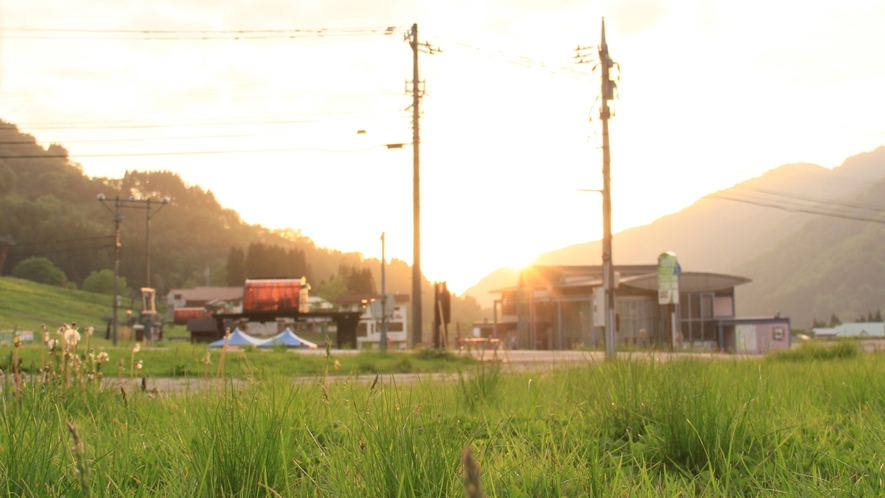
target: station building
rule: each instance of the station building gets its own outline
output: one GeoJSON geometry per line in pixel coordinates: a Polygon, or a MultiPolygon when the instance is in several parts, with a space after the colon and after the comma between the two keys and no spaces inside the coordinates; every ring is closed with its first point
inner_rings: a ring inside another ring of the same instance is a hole
{"type": "MultiPolygon", "coordinates": [[[[679,278],[680,300],[672,309],[675,314],[675,330],[670,333],[671,309],[658,304],[657,265],[615,265],[616,279],[615,302],[617,348],[666,349],[724,351],[758,354],[790,346],[790,318],[774,317],[739,318],[735,312],[735,287],[751,281],[745,277],[703,272],[682,272],[679,278]]],[[[492,291],[500,297],[495,300],[493,324],[481,327],[484,333],[505,340],[509,347],[516,349],[561,350],[604,347],[604,332],[602,316],[602,266],[530,266],[522,271],[515,286],[492,291]]]]}

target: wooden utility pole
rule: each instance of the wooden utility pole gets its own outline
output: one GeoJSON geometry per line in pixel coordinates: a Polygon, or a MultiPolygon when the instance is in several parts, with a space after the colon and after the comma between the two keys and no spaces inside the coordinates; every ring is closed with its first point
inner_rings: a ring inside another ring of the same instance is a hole
{"type": "Polygon", "coordinates": [[[414,23],[411,30],[410,43],[413,53],[412,106],[413,115],[412,119],[413,131],[413,242],[412,289],[412,348],[422,343],[422,277],[420,257],[420,129],[419,123],[420,115],[419,107],[421,95],[419,75],[418,56],[419,51],[418,24],[414,23]]]}
{"type": "Polygon", "coordinates": [[[382,232],[380,239],[382,244],[381,267],[381,306],[382,310],[381,327],[380,347],[381,351],[387,351],[387,346],[388,318],[387,313],[388,306],[387,302],[386,283],[386,275],[385,232],[382,232]]]}
{"type": "Polygon", "coordinates": [[[603,280],[605,299],[605,349],[607,361],[616,359],[615,335],[614,284],[614,274],[612,256],[611,199],[610,164],[610,153],[608,121],[610,117],[608,101],[613,99],[613,83],[610,78],[610,70],[612,66],[612,61],[609,55],[605,35],[604,17],[602,20],[601,41],[598,51],[601,70],[601,103],[600,116],[602,124],[603,180],[602,200],[603,216],[603,240],[602,249],[603,271],[603,280]]]}

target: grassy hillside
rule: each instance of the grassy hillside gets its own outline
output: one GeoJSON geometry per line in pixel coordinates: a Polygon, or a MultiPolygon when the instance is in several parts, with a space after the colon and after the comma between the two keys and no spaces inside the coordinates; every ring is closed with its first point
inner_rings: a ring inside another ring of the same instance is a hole
{"type": "MultiPolygon", "coordinates": [[[[743,310],[749,314],[771,314],[777,308],[783,315],[791,317],[797,326],[808,327],[814,318],[826,321],[834,312],[845,322],[885,308],[885,217],[880,210],[878,217],[879,223],[859,221],[833,217],[819,217],[798,228],[772,250],[748,259],[737,270],[743,274],[753,273],[756,280],[752,291],[741,297],[743,310]]],[[[885,184],[884,180],[870,186],[862,193],[845,200],[857,205],[878,206],[885,211],[881,197],[885,184]]],[[[865,211],[861,215],[876,217],[875,211],[865,211]]],[[[854,210],[845,210],[845,214],[858,215],[854,210]]]]}
{"type": "Polygon", "coordinates": [[[92,325],[98,331],[103,332],[105,327],[102,317],[109,316],[112,303],[110,296],[40,284],[11,277],[0,277],[0,330],[39,330],[43,323],[52,331],[63,323],[77,322],[82,328],[92,325]]]}

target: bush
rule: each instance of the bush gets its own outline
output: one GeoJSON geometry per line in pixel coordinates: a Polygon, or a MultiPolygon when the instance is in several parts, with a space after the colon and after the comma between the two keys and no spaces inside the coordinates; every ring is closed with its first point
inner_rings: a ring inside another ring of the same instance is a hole
{"type": "MultiPolygon", "coordinates": [[[[113,295],[113,281],[114,275],[112,270],[108,269],[104,269],[99,271],[94,271],[83,281],[83,290],[85,291],[109,295],[113,295]]],[[[119,294],[123,295],[128,294],[126,277],[119,276],[118,279],[118,288],[119,294]]]]}
{"type": "Polygon", "coordinates": [[[42,257],[31,257],[20,262],[12,269],[12,276],[19,278],[28,280],[39,283],[57,286],[64,286],[67,280],[66,275],[63,271],[55,266],[49,259],[42,257]]]}
{"type": "Polygon", "coordinates": [[[422,349],[414,355],[419,359],[424,360],[440,360],[453,361],[457,360],[457,356],[450,352],[444,349],[428,348],[426,349],[422,349]]]}
{"type": "Polygon", "coordinates": [[[802,361],[831,360],[857,357],[860,353],[860,349],[856,342],[852,340],[841,340],[836,343],[831,345],[825,345],[815,342],[808,342],[804,343],[798,348],[777,351],[769,356],[772,360],[779,361],[802,361]]]}

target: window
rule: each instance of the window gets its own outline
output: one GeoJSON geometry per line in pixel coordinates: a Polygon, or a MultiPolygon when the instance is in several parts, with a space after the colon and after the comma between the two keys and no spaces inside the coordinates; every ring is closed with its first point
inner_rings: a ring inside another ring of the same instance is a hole
{"type": "Polygon", "coordinates": [[[365,337],[367,336],[368,328],[368,324],[365,322],[360,322],[357,328],[357,336],[361,337],[365,337]]]}
{"type": "Polygon", "coordinates": [[[785,334],[784,327],[780,326],[777,326],[773,328],[773,339],[776,340],[783,340],[785,334]]]}
{"type": "Polygon", "coordinates": [[[388,331],[391,332],[402,332],[404,327],[403,326],[403,322],[389,322],[388,325],[388,331]]]}

